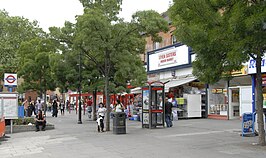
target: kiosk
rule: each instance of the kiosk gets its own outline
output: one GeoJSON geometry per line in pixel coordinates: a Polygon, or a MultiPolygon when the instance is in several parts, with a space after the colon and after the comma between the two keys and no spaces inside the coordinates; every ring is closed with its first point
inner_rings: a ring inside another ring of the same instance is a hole
{"type": "Polygon", "coordinates": [[[142,115],[141,113],[142,119],[141,118],[142,124],[142,128],[147,128],[152,129],[150,128],[155,128],[158,126],[163,126],[164,128],[164,123],[165,119],[164,114],[164,100],[165,96],[164,91],[164,83],[160,82],[149,82],[147,86],[142,87],[142,115]]]}

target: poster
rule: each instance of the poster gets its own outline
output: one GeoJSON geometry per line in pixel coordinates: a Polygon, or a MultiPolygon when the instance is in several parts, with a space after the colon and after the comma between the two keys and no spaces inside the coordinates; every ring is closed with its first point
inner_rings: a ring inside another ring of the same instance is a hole
{"type": "Polygon", "coordinates": [[[15,119],[18,114],[17,101],[17,99],[15,98],[11,99],[4,99],[3,103],[4,111],[4,115],[6,119],[13,119],[13,118],[15,119]]]}
{"type": "Polygon", "coordinates": [[[143,113],[143,124],[149,124],[149,113],[143,113]]]}
{"type": "Polygon", "coordinates": [[[3,106],[3,111],[5,119],[17,119],[18,117],[18,94],[16,93],[0,93],[1,106],[3,106]]]}
{"type": "Polygon", "coordinates": [[[143,90],[143,109],[147,109],[148,111],[149,107],[149,90],[143,90]]]}
{"type": "Polygon", "coordinates": [[[253,128],[254,124],[253,119],[253,114],[251,113],[245,113],[243,114],[242,123],[242,134],[249,133],[249,132],[253,132],[253,128]]]}

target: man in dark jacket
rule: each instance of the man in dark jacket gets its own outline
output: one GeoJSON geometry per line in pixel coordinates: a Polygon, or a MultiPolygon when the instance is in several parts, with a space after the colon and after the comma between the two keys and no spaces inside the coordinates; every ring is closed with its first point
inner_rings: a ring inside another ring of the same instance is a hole
{"type": "Polygon", "coordinates": [[[53,104],[52,105],[53,108],[52,117],[55,117],[53,116],[57,117],[58,111],[58,105],[57,100],[54,100],[53,104]]]}
{"type": "Polygon", "coordinates": [[[41,130],[45,131],[43,130],[45,130],[46,122],[45,116],[43,114],[41,110],[38,110],[38,114],[37,114],[35,119],[36,123],[35,121],[36,128],[36,132],[38,132],[40,130],[39,127],[41,124],[42,128],[41,130]]]}
{"type": "Polygon", "coordinates": [[[172,109],[173,105],[170,101],[169,103],[168,97],[165,97],[165,119],[167,126],[168,127],[172,127],[173,126],[171,117],[172,113],[172,109]]]}

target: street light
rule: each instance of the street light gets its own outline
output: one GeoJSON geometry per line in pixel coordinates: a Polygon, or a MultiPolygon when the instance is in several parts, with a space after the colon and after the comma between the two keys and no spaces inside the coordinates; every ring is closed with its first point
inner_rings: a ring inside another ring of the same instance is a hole
{"type": "Polygon", "coordinates": [[[78,88],[79,96],[79,104],[78,119],[78,124],[82,124],[81,117],[81,53],[80,51],[79,58],[79,84],[78,88]]]}

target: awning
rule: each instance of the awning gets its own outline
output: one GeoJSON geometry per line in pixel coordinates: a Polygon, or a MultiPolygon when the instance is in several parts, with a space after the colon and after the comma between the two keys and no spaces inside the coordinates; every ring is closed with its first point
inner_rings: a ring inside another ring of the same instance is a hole
{"type": "Polygon", "coordinates": [[[142,93],[142,91],[141,87],[137,87],[133,89],[132,88],[130,93],[133,94],[137,94],[142,93]]]}
{"type": "Polygon", "coordinates": [[[188,78],[184,78],[175,80],[171,80],[171,81],[165,84],[165,92],[169,92],[169,88],[174,87],[175,87],[188,83],[193,81],[197,79],[198,78],[192,77],[188,78]]]}

